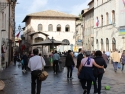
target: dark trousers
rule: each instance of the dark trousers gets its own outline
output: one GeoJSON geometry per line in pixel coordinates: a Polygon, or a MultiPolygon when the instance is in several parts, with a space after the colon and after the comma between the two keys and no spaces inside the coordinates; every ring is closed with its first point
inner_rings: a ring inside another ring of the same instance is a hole
{"type": "Polygon", "coordinates": [[[22,67],[22,71],[23,69],[27,70],[27,66],[29,66],[27,64],[23,64],[22,67]]]}
{"type": "Polygon", "coordinates": [[[87,89],[87,94],[90,94],[91,84],[92,84],[92,80],[89,80],[83,79],[81,80],[80,80],[82,87],[84,90],[87,89]],[[87,82],[87,86],[85,86],[86,84],[87,82]]]}
{"type": "Polygon", "coordinates": [[[67,66],[67,78],[71,77],[70,78],[73,76],[72,75],[72,66],[67,66]]]}
{"type": "Polygon", "coordinates": [[[98,91],[98,94],[102,93],[101,92],[101,82],[103,75],[104,74],[99,74],[101,75],[95,76],[94,88],[94,92],[97,93],[98,91]],[[98,90],[97,87],[97,78],[98,80],[98,90]]]}
{"type": "Polygon", "coordinates": [[[31,74],[31,82],[32,80],[31,85],[31,94],[36,94],[40,94],[41,90],[41,83],[42,81],[38,79],[38,74],[42,71],[40,70],[34,70],[36,71],[32,71],[31,74]],[[36,87],[36,83],[37,85],[37,93],[35,91],[36,87]]]}
{"type": "Polygon", "coordinates": [[[54,60],[53,64],[53,68],[54,72],[56,72],[57,74],[58,70],[58,60],[54,60]]]}

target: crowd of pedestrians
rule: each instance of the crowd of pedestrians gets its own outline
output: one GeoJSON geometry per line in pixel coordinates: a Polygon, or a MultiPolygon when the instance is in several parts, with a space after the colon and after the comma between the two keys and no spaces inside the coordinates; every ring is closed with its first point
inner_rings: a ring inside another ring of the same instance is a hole
{"type": "MultiPolygon", "coordinates": [[[[90,94],[90,93],[92,82],[94,83],[94,94],[101,94],[101,81],[103,77],[104,72],[105,74],[105,69],[106,69],[109,62],[111,62],[114,68],[114,71],[117,72],[117,70],[120,66],[121,67],[121,71],[125,70],[124,69],[125,59],[125,49],[122,54],[117,50],[114,50],[116,51],[109,53],[111,52],[106,52],[104,51],[102,52],[98,50],[96,51],[92,51],[92,53],[89,51],[84,51],[83,49],[79,49],[79,53],[77,57],[77,62],[76,67],[73,59],[74,57],[73,51],[69,50],[64,54],[66,55],[65,62],[65,66],[63,66],[67,68],[67,79],[69,80],[73,80],[72,73],[75,66],[78,70],[78,77],[81,83],[81,85],[84,91],[83,90],[83,94],[90,94]]],[[[16,65],[16,61],[18,61],[20,66],[21,63],[22,65],[22,72],[25,73],[29,67],[31,71],[31,94],[40,94],[41,88],[41,82],[38,78],[38,75],[46,64],[44,59],[41,54],[40,55],[38,49],[34,49],[33,52],[33,54],[29,54],[25,52],[21,55],[22,54],[14,55],[14,65],[16,65]],[[37,85],[37,93],[35,92],[35,88],[37,85]]],[[[51,57],[51,62],[53,66],[53,70],[54,74],[58,74],[60,57],[60,53],[59,55],[55,49],[55,52],[52,52],[51,57]]]]}

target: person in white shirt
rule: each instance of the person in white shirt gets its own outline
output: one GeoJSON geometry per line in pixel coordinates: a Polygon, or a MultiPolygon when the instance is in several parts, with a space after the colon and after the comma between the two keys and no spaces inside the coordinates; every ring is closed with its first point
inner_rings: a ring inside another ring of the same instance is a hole
{"type": "Polygon", "coordinates": [[[39,73],[41,73],[42,69],[46,64],[43,58],[44,57],[38,56],[38,52],[39,53],[38,49],[34,49],[33,52],[34,56],[29,59],[28,67],[31,69],[31,82],[32,80],[31,85],[31,94],[40,94],[41,90],[41,79],[40,81],[38,77],[39,73]],[[36,84],[37,81],[37,92],[35,92],[36,84]]]}

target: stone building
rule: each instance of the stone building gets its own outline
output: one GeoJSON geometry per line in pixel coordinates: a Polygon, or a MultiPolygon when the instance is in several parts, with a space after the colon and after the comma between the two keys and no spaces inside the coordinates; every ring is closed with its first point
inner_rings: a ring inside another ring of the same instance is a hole
{"type": "MultiPolygon", "coordinates": [[[[48,38],[50,38],[51,40],[52,36],[55,40],[62,41],[67,41],[67,45],[66,46],[62,46],[62,45],[56,47],[57,51],[58,51],[62,52],[66,50],[66,51],[70,49],[73,50],[75,45],[75,39],[73,37],[74,34],[76,29],[76,18],[78,17],[73,15],[60,12],[51,10],[46,10],[48,11],[37,12],[39,13],[33,13],[28,15],[24,18],[23,22],[25,22],[25,27],[24,34],[23,34],[25,38],[25,40],[31,44],[33,44],[44,40],[48,38]]],[[[51,50],[50,46],[49,48],[45,46],[44,45],[44,50],[45,52],[43,53],[47,53],[51,50]]],[[[38,47],[39,47],[41,51],[41,45],[39,46],[35,46],[38,47]]],[[[29,46],[31,47],[30,50],[34,48],[34,47],[29,46]]]]}
{"type": "Polygon", "coordinates": [[[94,0],[94,49],[104,51],[112,51],[116,49],[121,50],[125,49],[124,48],[123,44],[123,38],[124,40],[123,36],[120,36],[120,30],[123,31],[125,30],[125,14],[123,0],[94,0]],[[122,7],[121,11],[120,8],[120,7],[122,7]],[[123,13],[120,12],[123,10],[123,13]]]}
{"type": "Polygon", "coordinates": [[[83,46],[84,50],[86,50],[90,51],[94,50],[94,28],[93,30],[94,24],[94,0],[93,0],[88,3],[89,7],[88,9],[84,9],[83,12],[82,17],[83,15],[84,21],[83,19],[84,23],[83,21],[84,25],[83,40],[83,46]]]}
{"type": "Polygon", "coordinates": [[[15,27],[14,29],[15,17],[15,6],[16,0],[0,0],[0,47],[1,45],[0,55],[1,59],[0,57],[0,68],[4,67],[4,68],[8,66],[12,60],[13,58],[13,47],[15,34],[14,36],[14,31],[15,27]]]}

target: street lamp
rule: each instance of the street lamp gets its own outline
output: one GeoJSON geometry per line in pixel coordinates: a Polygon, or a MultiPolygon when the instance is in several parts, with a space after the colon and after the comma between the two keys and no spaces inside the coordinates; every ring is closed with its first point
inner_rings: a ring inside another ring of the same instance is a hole
{"type": "Polygon", "coordinates": [[[54,41],[53,36],[51,40],[52,42],[52,49],[54,53],[54,41]]]}

